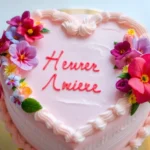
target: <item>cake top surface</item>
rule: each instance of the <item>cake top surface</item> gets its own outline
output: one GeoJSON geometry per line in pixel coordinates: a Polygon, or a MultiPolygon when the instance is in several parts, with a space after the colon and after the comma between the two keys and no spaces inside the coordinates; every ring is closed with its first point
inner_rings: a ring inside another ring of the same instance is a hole
{"type": "Polygon", "coordinates": [[[118,116],[123,115],[132,104],[132,115],[136,111],[140,103],[148,101],[150,91],[146,89],[149,85],[149,73],[145,66],[149,61],[149,48],[150,44],[149,40],[146,36],[146,30],[140,25],[131,19],[118,13],[98,12],[93,15],[78,14],[72,15],[55,10],[48,10],[44,11],[40,10],[33,13],[31,18],[29,11],[25,11],[21,17],[17,16],[8,21],[9,26],[7,30],[3,35],[1,39],[1,65],[4,69],[6,84],[9,88],[11,93],[10,100],[26,112],[31,113],[35,113],[35,120],[44,121],[48,128],[55,128],[60,134],[65,136],[71,132],[76,133],[76,138],[66,136],[66,140],[82,141],[84,137],[80,131],[80,127],[85,130],[93,130],[98,129],[103,130],[109,122],[118,116]],[[139,62],[143,62],[142,70],[139,76],[139,62]],[[139,89],[135,88],[138,83],[139,89]],[[131,104],[127,103],[129,98],[131,104]],[[119,74],[121,79],[118,81],[119,74]],[[137,57],[137,59],[131,63],[137,57]],[[135,72],[131,71],[135,69],[135,72]]]}

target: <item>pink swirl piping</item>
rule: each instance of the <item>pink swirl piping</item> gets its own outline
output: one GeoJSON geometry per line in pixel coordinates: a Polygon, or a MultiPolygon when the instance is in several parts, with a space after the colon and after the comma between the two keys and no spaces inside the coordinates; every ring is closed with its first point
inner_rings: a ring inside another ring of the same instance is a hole
{"type": "Polygon", "coordinates": [[[150,135],[150,112],[149,114],[143,126],[143,128],[142,126],[140,130],[139,128],[138,134],[137,132],[136,138],[129,142],[129,143],[124,150],[126,149],[131,150],[137,150],[142,144],[146,137],[150,135]]]}
{"type": "Polygon", "coordinates": [[[105,129],[108,123],[113,121],[114,120],[118,117],[124,115],[130,106],[126,98],[122,98],[121,100],[120,98],[116,105],[112,106],[104,113],[103,113],[100,115],[94,120],[89,121],[86,125],[83,126],[76,130],[64,124],[58,120],[50,113],[45,109],[43,109],[35,113],[35,120],[38,121],[45,123],[45,124],[48,129],[52,129],[55,134],[57,134],[61,135],[65,137],[66,142],[71,142],[78,143],[84,141],[86,137],[91,135],[97,131],[101,131],[105,129]]]}
{"type": "Polygon", "coordinates": [[[43,18],[49,18],[53,21],[56,22],[60,22],[62,25],[67,34],[74,36],[78,36],[77,35],[82,37],[91,35],[96,29],[99,25],[99,24],[110,21],[113,21],[117,23],[122,26],[125,26],[129,28],[134,28],[136,31],[138,36],[140,36],[143,34],[147,33],[147,32],[144,27],[139,24],[135,21],[130,18],[123,15],[119,13],[110,12],[100,12],[92,16],[86,18],[81,22],[78,20],[74,18],[70,15],[64,12],[61,12],[57,10],[38,10],[33,13],[33,18],[36,18],[34,19],[39,20],[43,18]]]}

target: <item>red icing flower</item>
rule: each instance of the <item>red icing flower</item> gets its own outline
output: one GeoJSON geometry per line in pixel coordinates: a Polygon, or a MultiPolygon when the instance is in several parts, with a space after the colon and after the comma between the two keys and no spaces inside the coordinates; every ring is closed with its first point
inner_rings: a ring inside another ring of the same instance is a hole
{"type": "Polygon", "coordinates": [[[131,78],[128,83],[132,88],[133,90],[134,95],[135,93],[137,103],[143,103],[149,101],[150,101],[150,54],[146,54],[146,55],[141,56],[143,57],[138,57],[133,60],[129,66],[128,71],[131,77],[131,78]]]}
{"type": "Polygon", "coordinates": [[[17,30],[17,32],[25,37],[26,41],[30,42],[31,43],[35,41],[36,40],[43,38],[43,34],[42,36],[41,31],[43,28],[43,26],[41,24],[36,26],[34,26],[34,21],[32,19],[28,18],[27,18],[23,20],[22,26],[19,26],[17,30]]]}

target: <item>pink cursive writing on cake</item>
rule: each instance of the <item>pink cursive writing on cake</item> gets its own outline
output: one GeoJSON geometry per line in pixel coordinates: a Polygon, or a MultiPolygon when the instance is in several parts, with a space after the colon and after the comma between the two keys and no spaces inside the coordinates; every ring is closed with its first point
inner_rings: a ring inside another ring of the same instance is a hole
{"type": "MultiPolygon", "coordinates": [[[[51,83],[52,85],[52,86],[55,91],[59,91],[64,90],[71,91],[90,92],[99,93],[102,91],[98,89],[98,85],[95,83],[96,84],[91,84],[86,82],[84,83],[80,81],[76,80],[73,82],[69,82],[63,81],[62,86],[60,87],[56,86],[57,75],[55,72],[49,79],[47,83],[42,87],[42,90],[45,90],[51,83]]],[[[64,71],[67,70],[73,71],[71,70],[80,71],[84,70],[87,71],[92,71],[96,73],[96,72],[100,72],[96,63],[82,62],[75,62],[71,61],[69,62],[66,60],[65,59],[62,63],[61,67],[64,71]]],[[[61,51],[58,56],[58,57],[55,56],[56,52],[57,51],[53,51],[52,55],[46,57],[46,61],[47,61],[43,68],[43,70],[46,70],[48,66],[52,61],[55,62],[54,66],[54,70],[57,71],[58,69],[58,64],[64,53],[64,51],[61,51]]]]}

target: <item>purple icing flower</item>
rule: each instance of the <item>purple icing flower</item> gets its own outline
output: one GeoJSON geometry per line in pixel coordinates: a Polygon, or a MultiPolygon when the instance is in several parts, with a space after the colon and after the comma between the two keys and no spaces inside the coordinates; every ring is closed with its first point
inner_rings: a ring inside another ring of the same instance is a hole
{"type": "Polygon", "coordinates": [[[10,75],[9,75],[6,81],[6,86],[7,84],[9,88],[12,89],[14,87],[18,87],[20,83],[21,78],[20,77],[13,74],[12,74],[10,75]]]}
{"type": "Polygon", "coordinates": [[[7,30],[5,34],[7,38],[8,39],[13,43],[16,44],[20,42],[18,41],[24,40],[24,37],[21,35],[17,33],[17,28],[13,26],[9,28],[8,31],[7,30]]]}
{"type": "Polygon", "coordinates": [[[0,53],[4,53],[5,52],[9,49],[10,43],[10,41],[6,38],[5,33],[5,31],[4,31],[2,36],[0,40],[0,53]]]}
{"type": "Polygon", "coordinates": [[[22,24],[23,20],[27,18],[30,18],[30,12],[29,11],[25,11],[22,15],[20,18],[20,16],[16,16],[14,17],[9,21],[7,21],[8,24],[12,26],[16,26],[17,27],[22,24]]]}
{"type": "Polygon", "coordinates": [[[11,58],[10,58],[12,62],[18,66],[20,68],[24,70],[30,70],[38,64],[38,60],[36,58],[36,48],[32,46],[29,45],[28,42],[24,41],[19,42],[21,43],[16,44],[12,44],[9,49],[9,52],[11,56],[11,58]]]}
{"type": "Polygon", "coordinates": [[[125,42],[121,42],[116,44],[114,49],[112,51],[111,49],[111,54],[115,56],[115,58],[121,58],[125,56],[123,55],[127,55],[126,54],[131,52],[131,48],[129,42],[127,41],[123,41],[125,42]]]}
{"type": "Polygon", "coordinates": [[[148,38],[142,37],[138,39],[139,40],[134,41],[133,45],[135,49],[142,53],[143,54],[150,53],[150,40],[148,38]]]}
{"type": "Polygon", "coordinates": [[[22,103],[24,99],[25,98],[21,95],[20,95],[18,91],[15,91],[11,97],[10,95],[10,100],[14,103],[19,106],[21,106],[22,103]]]}
{"type": "Polygon", "coordinates": [[[121,91],[126,93],[130,91],[131,89],[131,88],[128,84],[128,79],[119,79],[121,80],[117,81],[116,86],[117,89],[121,91]]]}
{"type": "Polygon", "coordinates": [[[127,55],[123,55],[125,56],[123,57],[120,59],[121,58],[115,59],[115,65],[116,65],[118,69],[122,69],[122,68],[130,63],[135,57],[139,57],[141,54],[141,53],[135,50],[130,51],[132,52],[125,54],[127,55]]]}

